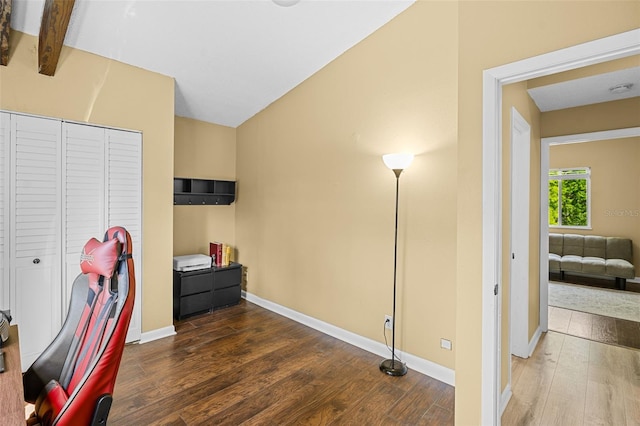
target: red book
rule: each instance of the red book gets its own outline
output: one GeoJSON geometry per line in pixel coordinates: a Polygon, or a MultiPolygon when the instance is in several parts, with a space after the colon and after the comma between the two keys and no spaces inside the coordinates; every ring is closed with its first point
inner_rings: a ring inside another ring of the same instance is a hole
{"type": "Polygon", "coordinates": [[[223,250],[223,244],[221,243],[217,243],[216,260],[216,265],[217,267],[221,267],[222,266],[223,250]]]}
{"type": "Polygon", "coordinates": [[[210,242],[209,249],[209,255],[213,257],[214,257],[213,266],[219,267],[222,263],[222,245],[224,244],[217,242],[210,242]]]}

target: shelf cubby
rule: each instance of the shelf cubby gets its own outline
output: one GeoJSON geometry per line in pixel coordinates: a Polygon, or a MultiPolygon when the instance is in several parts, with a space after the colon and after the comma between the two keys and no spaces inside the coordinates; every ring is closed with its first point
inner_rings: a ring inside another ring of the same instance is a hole
{"type": "Polygon", "coordinates": [[[217,180],[175,177],[174,180],[174,205],[229,205],[235,201],[235,189],[236,181],[217,180]]]}

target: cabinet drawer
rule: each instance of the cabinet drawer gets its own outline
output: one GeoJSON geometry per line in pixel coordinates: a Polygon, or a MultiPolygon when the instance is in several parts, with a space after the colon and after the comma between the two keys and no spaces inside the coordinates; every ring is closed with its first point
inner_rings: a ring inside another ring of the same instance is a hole
{"type": "Polygon", "coordinates": [[[232,267],[234,268],[222,269],[218,269],[214,272],[213,289],[216,290],[234,286],[238,286],[241,284],[242,276],[242,267],[232,267]]]}
{"type": "Polygon", "coordinates": [[[240,285],[230,287],[213,291],[213,309],[237,304],[240,300],[241,296],[241,290],[240,285]]]}
{"type": "Polygon", "coordinates": [[[182,318],[188,315],[196,313],[201,312],[207,311],[211,309],[211,294],[213,294],[209,291],[205,292],[186,296],[180,298],[180,308],[179,317],[182,318]]]}
{"type": "Polygon", "coordinates": [[[206,272],[192,273],[183,273],[180,282],[180,291],[179,295],[182,296],[198,293],[205,291],[210,291],[212,288],[212,282],[213,282],[211,269],[206,272]]]}

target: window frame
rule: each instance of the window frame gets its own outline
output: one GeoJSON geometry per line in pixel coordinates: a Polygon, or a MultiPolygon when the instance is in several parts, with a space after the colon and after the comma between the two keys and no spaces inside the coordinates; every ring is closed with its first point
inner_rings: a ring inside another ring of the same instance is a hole
{"type": "MultiPolygon", "coordinates": [[[[547,190],[549,187],[549,182],[552,180],[558,180],[558,224],[554,225],[549,223],[549,228],[560,229],[592,229],[591,222],[591,167],[571,167],[569,168],[550,168],[548,171],[548,179],[547,190]],[[578,179],[584,179],[586,182],[586,204],[587,224],[583,226],[577,225],[562,225],[562,181],[567,180],[576,180],[578,179]],[[584,170],[585,173],[564,173],[567,172],[575,171],[577,170],[584,170]],[[559,174],[551,176],[551,172],[560,172],[559,174]]],[[[548,221],[550,221],[550,216],[548,221]]]]}

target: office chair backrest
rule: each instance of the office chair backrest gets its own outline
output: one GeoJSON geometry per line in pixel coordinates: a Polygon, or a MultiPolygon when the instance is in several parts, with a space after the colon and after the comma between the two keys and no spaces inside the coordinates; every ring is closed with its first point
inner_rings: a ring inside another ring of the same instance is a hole
{"type": "Polygon", "coordinates": [[[25,401],[35,402],[35,424],[54,425],[105,424],[111,404],[113,390],[124,346],[133,307],[135,284],[134,266],[132,261],[130,235],[123,227],[112,227],[105,233],[104,242],[92,239],[87,242],[81,256],[81,268],[83,273],[75,280],[68,314],[62,329],[49,347],[45,350],[24,375],[25,401]]]}

